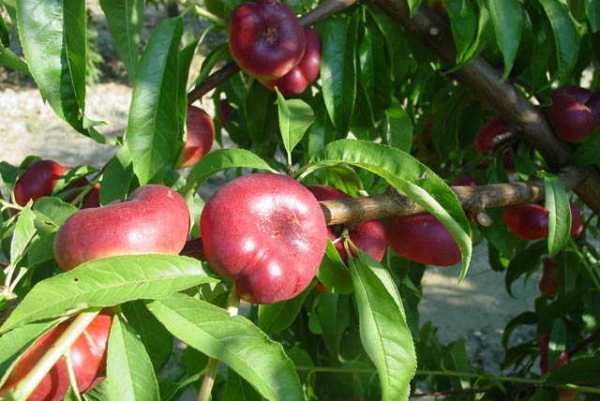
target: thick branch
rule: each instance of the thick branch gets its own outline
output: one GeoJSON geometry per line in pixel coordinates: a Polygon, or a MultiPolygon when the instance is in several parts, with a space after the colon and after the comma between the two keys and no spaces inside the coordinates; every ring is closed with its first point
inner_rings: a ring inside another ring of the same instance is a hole
{"type": "MultiPolygon", "coordinates": [[[[207,77],[202,83],[194,88],[188,95],[188,104],[191,104],[237,73],[240,69],[234,62],[230,62],[223,67],[207,77]]],[[[309,26],[327,18],[333,14],[343,10],[354,4],[358,0],[327,0],[300,18],[300,23],[304,26],[309,26]]]]}
{"type": "MultiPolygon", "coordinates": [[[[553,134],[543,114],[535,108],[510,84],[502,79],[501,74],[481,58],[476,58],[453,74],[460,82],[473,89],[474,93],[496,110],[503,118],[519,126],[523,131],[519,133],[529,142],[539,150],[550,167],[556,169],[564,166],[569,162],[570,154],[568,146],[557,139],[553,134]]],[[[408,30],[418,35],[445,63],[454,64],[455,60],[455,50],[447,24],[440,16],[425,7],[421,7],[412,19],[410,18],[406,0],[374,0],[380,7],[404,26],[408,30]]],[[[590,168],[587,173],[580,172],[588,177],[574,189],[587,205],[597,213],[600,213],[600,175],[597,170],[590,168]]]]}

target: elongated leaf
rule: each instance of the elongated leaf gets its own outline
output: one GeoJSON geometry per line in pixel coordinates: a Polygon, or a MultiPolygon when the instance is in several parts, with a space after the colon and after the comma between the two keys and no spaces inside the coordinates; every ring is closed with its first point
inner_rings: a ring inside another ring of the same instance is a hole
{"type": "Polygon", "coordinates": [[[87,128],[84,123],[85,82],[86,70],[86,23],[85,2],[81,0],[66,1],[50,0],[18,0],[17,5],[17,19],[20,40],[29,69],[43,97],[47,100],[59,117],[63,119],[80,132],[102,142],[104,138],[91,128],[87,128]]]}
{"type": "Polygon", "coordinates": [[[361,341],[365,350],[377,368],[382,392],[382,401],[397,401],[408,400],[410,392],[410,383],[416,371],[417,364],[415,350],[410,330],[406,322],[404,311],[398,291],[389,272],[382,266],[361,252],[359,258],[350,260],[352,278],[355,291],[355,297],[359,316],[361,341]]]}
{"type": "Polygon", "coordinates": [[[508,293],[512,296],[512,285],[517,279],[523,275],[530,275],[538,269],[542,255],[545,253],[546,248],[544,242],[537,242],[532,244],[514,256],[511,260],[505,276],[505,286],[508,293]]]}
{"type": "Polygon", "coordinates": [[[262,397],[245,381],[238,375],[230,371],[226,380],[224,386],[219,395],[218,401],[262,401],[262,397]]]}
{"type": "Polygon", "coordinates": [[[73,205],[55,197],[43,197],[36,200],[33,209],[36,214],[37,218],[51,223],[57,228],[63,224],[69,217],[79,210],[73,205]]]}
{"type": "Polygon", "coordinates": [[[125,199],[128,193],[134,177],[131,156],[125,144],[119,150],[110,160],[107,165],[102,177],[102,182],[100,192],[100,203],[104,205],[117,200],[121,200],[125,199]]]}
{"type": "Polygon", "coordinates": [[[414,15],[418,8],[421,4],[423,0],[407,0],[407,1],[409,8],[411,17],[414,16],[414,15]]]}
{"type": "Polygon", "coordinates": [[[321,72],[320,70],[323,96],[328,113],[334,125],[340,132],[346,133],[353,114],[357,92],[355,44],[357,39],[358,21],[357,14],[352,18],[337,18],[326,20],[322,30],[322,41],[321,72]]]}
{"type": "MultiPolygon", "coordinates": [[[[1,13],[0,16],[0,48],[5,47],[9,47],[10,45],[10,41],[9,32],[6,23],[4,22],[4,18],[1,13]]],[[[2,8],[0,8],[1,12],[2,8]]]]}
{"type": "Polygon", "coordinates": [[[522,6],[518,0],[486,0],[486,5],[489,12],[494,27],[497,45],[502,53],[504,60],[504,80],[508,77],[512,68],[520,45],[523,23],[523,13],[522,6]]]}
{"type": "Polygon", "coordinates": [[[224,310],[206,302],[182,294],[178,294],[166,299],[149,303],[148,308],[168,330],[185,343],[211,357],[222,361],[251,384],[265,398],[271,401],[299,401],[304,399],[299,379],[292,362],[286,355],[281,345],[272,341],[250,321],[240,316],[232,317],[224,310]]]}
{"type": "Polygon", "coordinates": [[[187,257],[171,255],[156,254],[152,255],[120,256],[101,259],[85,263],[68,272],[60,274],[40,282],[31,290],[0,328],[0,332],[5,332],[30,322],[58,316],[68,311],[76,311],[91,307],[105,307],[139,299],[152,299],[166,297],[173,293],[205,283],[219,281],[209,276],[200,261],[187,257]]]}
{"type": "Polygon", "coordinates": [[[29,74],[29,70],[26,62],[14,53],[11,49],[3,47],[4,46],[0,45],[0,65],[4,66],[8,68],[25,74],[29,74]]]}
{"type": "Polygon", "coordinates": [[[150,358],[143,344],[132,327],[125,322],[117,315],[113,320],[112,328],[110,334],[108,347],[106,388],[109,400],[114,401],[160,401],[160,395],[158,383],[150,358]]]}
{"type": "Polygon", "coordinates": [[[558,76],[560,80],[566,78],[576,65],[579,51],[580,39],[574,22],[571,16],[567,5],[558,0],[538,0],[543,7],[553,31],[558,68],[558,76]]]}
{"type": "Polygon", "coordinates": [[[400,103],[395,100],[392,105],[386,112],[386,133],[387,143],[392,146],[396,147],[405,152],[410,152],[412,146],[413,132],[414,128],[410,117],[400,103]]]}
{"type": "Polygon", "coordinates": [[[326,288],[334,293],[348,294],[352,292],[353,289],[351,279],[349,272],[332,242],[328,241],[325,255],[321,263],[317,276],[319,280],[326,288]]]}
{"type": "Polygon", "coordinates": [[[182,96],[186,96],[185,92],[181,94],[178,48],[183,30],[182,19],[176,18],[163,21],[154,30],[144,53],[139,63],[130,109],[127,131],[125,139],[132,159],[134,172],[142,185],[148,183],[166,167],[176,165],[183,142],[183,125],[184,117],[179,110],[182,96]]]}
{"type": "Polygon", "coordinates": [[[290,300],[267,305],[260,305],[258,313],[258,326],[267,333],[272,333],[276,334],[288,328],[295,320],[298,315],[307,296],[312,290],[313,286],[309,286],[303,293],[290,300]]]}
{"type": "Polygon", "coordinates": [[[318,302],[315,309],[316,315],[318,317],[324,341],[332,356],[338,357],[340,350],[340,343],[344,332],[350,324],[350,314],[349,297],[330,293],[323,293],[318,296],[318,302]]]}
{"type": "Polygon", "coordinates": [[[471,258],[472,250],[472,245],[470,237],[471,229],[460,203],[455,194],[445,182],[430,169],[408,154],[398,149],[374,143],[355,140],[338,140],[327,145],[322,153],[317,156],[310,165],[300,172],[302,177],[320,168],[342,164],[348,164],[362,168],[385,179],[392,186],[405,194],[432,214],[446,227],[460,248],[462,259],[461,280],[466,275],[471,258]]]}
{"type": "Polygon", "coordinates": [[[452,34],[457,53],[456,59],[456,63],[460,65],[466,61],[466,57],[476,37],[478,28],[478,19],[473,4],[467,0],[444,0],[445,5],[450,19],[452,34]]]}
{"type": "Polygon", "coordinates": [[[277,99],[279,119],[279,125],[284,146],[286,150],[288,159],[288,164],[292,165],[292,152],[295,147],[301,140],[309,126],[313,123],[314,117],[314,113],[311,107],[303,101],[299,99],[294,99],[286,100],[277,90],[277,99]]]}
{"type": "Polygon", "coordinates": [[[220,171],[231,168],[247,168],[271,171],[276,172],[265,161],[253,153],[244,149],[230,148],[228,149],[221,149],[210,152],[194,165],[188,177],[186,185],[181,192],[186,193],[193,191],[209,177],[214,174],[220,171]]]}
{"type": "Polygon", "coordinates": [[[57,322],[51,321],[45,321],[47,322],[32,323],[19,328],[0,336],[0,377],[2,377],[4,373],[9,367],[14,360],[26,347],[43,333],[52,327],[57,322]]]}
{"type": "Polygon", "coordinates": [[[15,266],[21,259],[24,252],[36,233],[36,230],[34,225],[35,215],[29,207],[25,207],[19,214],[15,227],[14,233],[11,242],[11,247],[10,251],[11,263],[15,266]]]}
{"type": "Polygon", "coordinates": [[[587,18],[589,22],[592,32],[596,33],[600,31],[600,3],[596,0],[585,0],[585,7],[587,18]]]}
{"type": "Polygon", "coordinates": [[[100,4],[105,15],[110,32],[120,57],[127,69],[130,83],[135,83],[136,72],[139,58],[140,40],[140,32],[143,25],[144,17],[144,0],[100,0],[100,4]]]}
{"type": "Polygon", "coordinates": [[[569,201],[567,191],[559,178],[551,176],[545,178],[545,208],[549,211],[548,220],[548,251],[551,256],[555,256],[568,242],[570,238],[571,224],[571,214],[569,201]]]}

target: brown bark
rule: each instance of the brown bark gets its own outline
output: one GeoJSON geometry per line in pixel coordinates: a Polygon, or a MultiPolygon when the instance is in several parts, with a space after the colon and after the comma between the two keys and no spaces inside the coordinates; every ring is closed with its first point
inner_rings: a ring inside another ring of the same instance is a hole
{"type": "MultiPolygon", "coordinates": [[[[488,104],[507,120],[521,128],[519,134],[538,150],[551,168],[556,169],[567,165],[570,159],[569,147],[555,137],[543,114],[519,93],[514,86],[502,79],[501,74],[481,58],[476,58],[453,74],[456,79],[473,90],[479,98],[488,104]]],[[[455,60],[455,50],[447,24],[440,16],[425,7],[421,7],[411,20],[406,0],[374,0],[380,7],[408,30],[421,38],[443,62],[453,64],[455,60]]],[[[600,174],[595,168],[580,169],[579,174],[586,178],[573,189],[589,207],[597,213],[600,213],[600,174]]]]}

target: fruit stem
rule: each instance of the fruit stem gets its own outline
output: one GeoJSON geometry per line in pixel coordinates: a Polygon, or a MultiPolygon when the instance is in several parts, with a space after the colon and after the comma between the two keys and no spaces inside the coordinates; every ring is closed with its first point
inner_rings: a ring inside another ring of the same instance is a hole
{"type": "Polygon", "coordinates": [[[13,397],[17,401],[26,400],[34,391],[43,379],[59,360],[69,349],[72,345],[81,335],[98,314],[100,310],[89,312],[83,312],[78,315],[66,329],[63,333],[52,345],[44,355],[21,381],[19,381],[12,392],[13,397]]]}
{"type": "MultiPolygon", "coordinates": [[[[200,390],[198,394],[197,401],[209,401],[211,396],[212,389],[214,384],[216,375],[220,362],[218,359],[213,358],[209,358],[205,371],[203,381],[200,390]]],[[[240,300],[236,290],[235,285],[233,285],[228,296],[226,309],[231,317],[238,315],[240,300]]]]}

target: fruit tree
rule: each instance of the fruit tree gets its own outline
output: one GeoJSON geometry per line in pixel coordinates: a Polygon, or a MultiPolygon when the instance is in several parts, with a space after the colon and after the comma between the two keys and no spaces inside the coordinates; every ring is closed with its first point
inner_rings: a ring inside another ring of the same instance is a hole
{"type": "Polygon", "coordinates": [[[600,0],[305,0],[178,0],[146,2],[142,0],[98,0],[132,95],[125,131],[109,135],[105,122],[91,120],[85,92],[93,67],[88,11],[97,1],[0,0],[0,67],[31,81],[52,110],[78,133],[114,149],[111,158],[100,166],[72,165],[31,155],[17,165],[0,161],[0,400],[35,401],[84,400],[136,401],[207,400],[334,401],[433,399],[464,400],[599,400],[600,391],[600,0]],[[515,283],[537,279],[538,296],[504,324],[499,372],[475,364],[463,341],[441,342],[432,323],[418,318],[426,269],[445,267],[463,284],[468,279],[474,246],[486,248],[493,279],[511,295],[515,283]],[[200,22],[207,28],[202,35],[190,27],[200,22]],[[206,192],[208,179],[220,185],[206,192]]]}

